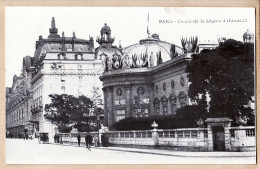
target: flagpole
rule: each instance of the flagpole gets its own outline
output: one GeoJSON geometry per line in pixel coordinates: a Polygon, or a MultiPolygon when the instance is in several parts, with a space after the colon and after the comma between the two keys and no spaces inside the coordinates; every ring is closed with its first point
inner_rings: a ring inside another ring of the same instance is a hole
{"type": "Polygon", "coordinates": [[[148,38],[150,38],[149,25],[149,13],[148,11],[147,24],[147,30],[148,38]]]}

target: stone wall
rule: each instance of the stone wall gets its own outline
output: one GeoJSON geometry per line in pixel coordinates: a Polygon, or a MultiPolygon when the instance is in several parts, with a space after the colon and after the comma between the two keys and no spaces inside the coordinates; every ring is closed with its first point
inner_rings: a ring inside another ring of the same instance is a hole
{"type": "MultiPolygon", "coordinates": [[[[168,149],[182,151],[212,151],[209,139],[210,135],[208,132],[208,128],[185,128],[181,129],[169,129],[147,130],[125,131],[109,131],[105,133],[109,138],[110,146],[135,147],[141,147],[152,148],[155,146],[158,148],[168,149]],[[154,132],[158,133],[158,143],[155,142],[154,132]]],[[[223,151],[255,151],[256,142],[255,137],[255,127],[251,126],[246,126],[244,127],[229,127],[228,130],[230,130],[231,136],[227,138],[230,143],[230,150],[226,149],[223,151]]],[[[59,133],[58,135],[60,136],[64,144],[77,144],[77,133],[59,133]]],[[[87,134],[84,132],[80,132],[81,138],[81,144],[85,142],[84,138],[87,134]]],[[[90,133],[93,137],[97,135],[97,132],[92,132],[90,133]]],[[[98,133],[101,134],[102,132],[98,133]]]]}

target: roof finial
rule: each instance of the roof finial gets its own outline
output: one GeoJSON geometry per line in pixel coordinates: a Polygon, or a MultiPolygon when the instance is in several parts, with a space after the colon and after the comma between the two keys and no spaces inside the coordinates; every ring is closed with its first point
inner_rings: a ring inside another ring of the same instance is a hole
{"type": "Polygon", "coordinates": [[[55,23],[55,19],[56,18],[52,17],[51,26],[51,28],[56,28],[55,23]]]}
{"type": "Polygon", "coordinates": [[[73,38],[76,38],[75,32],[73,32],[73,38]]]}
{"type": "Polygon", "coordinates": [[[147,30],[148,38],[150,38],[149,23],[149,13],[148,11],[147,24],[147,30]]]}
{"type": "Polygon", "coordinates": [[[119,48],[123,48],[121,46],[121,40],[119,40],[119,48]]]}
{"type": "Polygon", "coordinates": [[[61,37],[56,33],[58,33],[58,29],[56,28],[55,21],[54,17],[52,17],[51,24],[51,28],[49,28],[50,35],[47,37],[51,38],[55,38],[58,37],[56,38],[61,37]]]}

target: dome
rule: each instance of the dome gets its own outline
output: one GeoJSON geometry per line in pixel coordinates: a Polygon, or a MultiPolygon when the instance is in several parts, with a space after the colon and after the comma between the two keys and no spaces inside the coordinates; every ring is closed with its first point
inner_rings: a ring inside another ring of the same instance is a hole
{"type": "Polygon", "coordinates": [[[253,32],[249,31],[249,29],[247,29],[247,30],[243,35],[244,38],[247,37],[251,36],[252,38],[254,36],[253,32]]]}
{"type": "Polygon", "coordinates": [[[110,35],[111,30],[109,26],[108,27],[106,23],[105,23],[101,30],[101,34],[105,33],[109,33],[110,35]]]}
{"type": "Polygon", "coordinates": [[[152,38],[160,40],[159,37],[159,35],[155,33],[153,35],[152,33],[152,38]]]}
{"type": "Polygon", "coordinates": [[[165,42],[160,41],[157,39],[152,38],[148,38],[146,39],[140,40],[140,43],[128,47],[124,49],[124,53],[122,57],[123,63],[123,67],[127,68],[134,67],[151,67],[156,66],[161,63],[167,61],[171,59],[172,52],[171,51],[173,44],[172,44],[165,42]]]}
{"type": "Polygon", "coordinates": [[[254,43],[254,35],[251,31],[250,32],[248,28],[247,30],[243,35],[243,39],[244,43],[254,43]]]}

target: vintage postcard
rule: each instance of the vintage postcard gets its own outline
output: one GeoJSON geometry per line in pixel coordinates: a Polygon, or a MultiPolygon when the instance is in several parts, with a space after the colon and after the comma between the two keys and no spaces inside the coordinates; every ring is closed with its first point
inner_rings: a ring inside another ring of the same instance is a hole
{"type": "Polygon", "coordinates": [[[5,85],[6,159],[6,164],[256,164],[256,91],[255,46],[256,42],[255,15],[255,8],[231,7],[47,7],[5,6],[5,85]]]}

